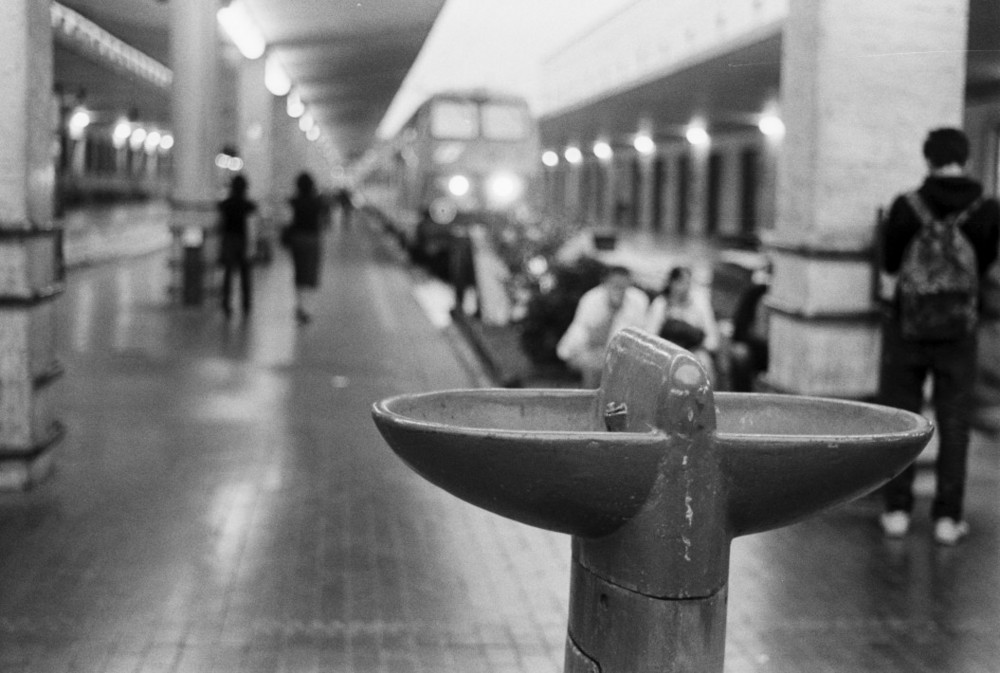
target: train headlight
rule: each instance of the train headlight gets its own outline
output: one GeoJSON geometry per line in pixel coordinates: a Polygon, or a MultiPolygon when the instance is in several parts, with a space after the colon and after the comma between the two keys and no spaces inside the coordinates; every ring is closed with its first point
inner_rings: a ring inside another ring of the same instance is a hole
{"type": "Polygon", "coordinates": [[[471,185],[469,179],[463,175],[453,175],[448,181],[448,189],[451,194],[457,197],[465,196],[469,192],[471,185]]]}
{"type": "Polygon", "coordinates": [[[524,184],[521,178],[511,173],[497,173],[490,176],[486,184],[486,188],[488,196],[491,202],[501,205],[508,205],[519,199],[522,195],[524,188],[524,184]]]}

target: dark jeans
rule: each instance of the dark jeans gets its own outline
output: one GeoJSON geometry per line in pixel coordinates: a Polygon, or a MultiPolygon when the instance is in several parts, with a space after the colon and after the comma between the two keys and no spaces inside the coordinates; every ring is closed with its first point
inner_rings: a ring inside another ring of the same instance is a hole
{"type": "Polygon", "coordinates": [[[227,313],[231,311],[231,307],[230,300],[232,292],[232,279],[234,272],[238,272],[240,277],[240,281],[242,305],[244,312],[248,312],[251,308],[252,304],[252,281],[251,266],[249,262],[244,261],[240,263],[226,264],[223,268],[222,295],[222,307],[227,313]]]}
{"type": "MultiPolygon", "coordinates": [[[[924,382],[929,374],[933,381],[933,402],[939,446],[935,467],[936,492],[931,511],[932,518],[949,517],[958,520],[962,519],[970,428],[969,416],[976,370],[976,333],[956,341],[940,342],[916,342],[902,339],[899,320],[889,317],[883,323],[879,400],[882,404],[918,413],[923,405],[924,382]]],[[[914,500],[912,489],[916,468],[912,464],[883,489],[887,510],[911,511],[914,500]]]]}

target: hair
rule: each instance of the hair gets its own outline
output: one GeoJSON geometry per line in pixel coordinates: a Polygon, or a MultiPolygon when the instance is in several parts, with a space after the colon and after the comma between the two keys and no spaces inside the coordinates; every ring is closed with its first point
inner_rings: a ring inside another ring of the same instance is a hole
{"type": "Polygon", "coordinates": [[[232,178],[230,185],[230,190],[233,195],[238,195],[240,196],[245,195],[248,189],[248,181],[243,175],[239,174],[232,178]]]}
{"type": "Polygon", "coordinates": [[[923,145],[923,155],[934,169],[952,164],[965,165],[969,157],[970,147],[968,138],[964,132],[955,128],[939,128],[930,131],[923,145]]]}
{"type": "Polygon", "coordinates": [[[311,194],[315,192],[315,183],[311,175],[307,172],[301,172],[296,179],[296,185],[297,189],[300,194],[311,194]]]}
{"type": "Polygon", "coordinates": [[[668,275],[666,283],[663,289],[663,294],[669,294],[675,283],[685,276],[689,277],[693,274],[689,266],[683,265],[672,267],[668,275]]]}

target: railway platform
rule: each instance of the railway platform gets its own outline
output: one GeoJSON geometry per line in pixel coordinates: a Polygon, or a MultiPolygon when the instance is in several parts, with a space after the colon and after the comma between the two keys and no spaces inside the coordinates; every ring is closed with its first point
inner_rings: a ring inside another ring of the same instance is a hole
{"type": "MultiPolygon", "coordinates": [[[[257,272],[255,312],[226,321],[214,302],[188,307],[169,300],[166,250],[70,268],[60,306],[60,354],[67,372],[59,387],[67,437],[56,453],[56,473],[30,491],[0,495],[0,671],[40,672],[336,671],[346,673],[556,673],[561,670],[569,588],[569,538],[495,517],[436,489],[404,466],[380,438],[370,418],[371,403],[392,394],[487,385],[488,378],[442,316],[440,295],[368,226],[327,235],[322,290],[314,322],[303,328],[293,321],[291,269],[283,254],[257,272]]],[[[993,438],[977,433],[973,441],[968,500],[972,534],[956,549],[933,546],[926,516],[928,485],[921,480],[913,533],[905,540],[885,541],[876,523],[878,501],[868,497],[788,528],[735,540],[731,559],[726,673],[875,673],[995,673],[1000,670],[1000,453],[993,438]]]]}

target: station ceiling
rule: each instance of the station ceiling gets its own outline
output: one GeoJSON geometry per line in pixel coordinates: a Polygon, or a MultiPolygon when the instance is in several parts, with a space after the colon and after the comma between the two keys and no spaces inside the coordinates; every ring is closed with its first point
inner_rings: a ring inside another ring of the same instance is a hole
{"type": "MultiPolygon", "coordinates": [[[[613,142],[630,143],[638,119],[648,119],[657,131],[657,139],[682,138],[685,126],[695,117],[704,117],[716,131],[755,128],[758,116],[779,92],[782,51],[782,37],[780,27],[756,42],[676,71],[656,80],[546,116],[541,121],[543,142],[552,146],[589,141],[603,137],[613,142]]],[[[966,94],[969,101],[1000,94],[1000,3],[996,0],[970,0],[966,60],[966,94]]]]}
{"type": "MultiPolygon", "coordinates": [[[[342,157],[353,157],[371,145],[377,127],[417,55],[445,0],[243,0],[268,44],[342,157]]],[[[88,109],[115,115],[134,109],[142,120],[169,122],[169,93],[88,59],[57,41],[55,49],[55,85],[72,94],[83,91],[88,109]]],[[[171,68],[169,31],[171,6],[169,0],[60,0],[61,4],[83,15],[116,37],[171,68]]]]}
{"type": "MultiPolygon", "coordinates": [[[[341,156],[349,160],[367,149],[374,140],[375,131],[423,44],[445,0],[244,0],[264,35],[341,156]]],[[[780,32],[725,58],[712,59],[657,81],[542,121],[547,139],[587,137],[600,130],[615,131],[616,124],[633,124],[636,110],[652,110],[663,125],[686,123],[695,114],[709,113],[713,118],[740,124],[740,120],[756,113],[780,85],[780,32]],[[730,68],[735,58],[754,67],[730,68]]],[[[85,91],[87,107],[117,115],[136,107],[141,119],[169,123],[169,92],[124,76],[57,43],[55,51],[55,82],[67,92],[85,91]]],[[[120,39],[170,67],[171,62],[169,42],[170,0],[59,0],[120,39]]],[[[1000,3],[995,0],[970,0],[967,86],[970,98],[1000,92],[1000,3]]]]}

